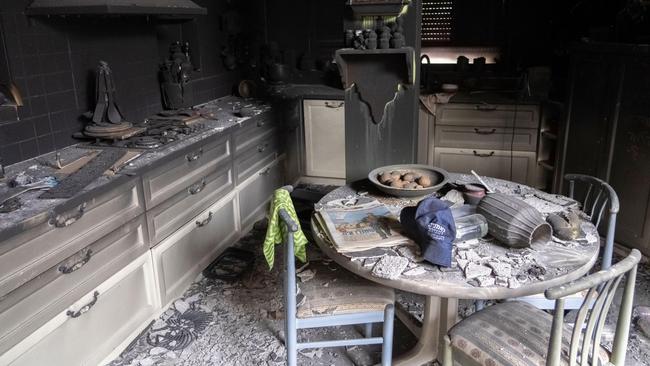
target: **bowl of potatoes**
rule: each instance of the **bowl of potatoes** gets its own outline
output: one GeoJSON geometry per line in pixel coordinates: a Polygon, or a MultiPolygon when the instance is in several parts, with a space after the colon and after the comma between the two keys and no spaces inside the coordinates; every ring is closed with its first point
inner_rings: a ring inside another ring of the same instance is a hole
{"type": "Polygon", "coordinates": [[[425,165],[411,164],[404,164],[400,165],[393,165],[376,168],[369,173],[368,178],[380,191],[399,197],[416,197],[428,195],[435,192],[444,186],[448,182],[449,178],[448,172],[440,168],[425,165]]]}

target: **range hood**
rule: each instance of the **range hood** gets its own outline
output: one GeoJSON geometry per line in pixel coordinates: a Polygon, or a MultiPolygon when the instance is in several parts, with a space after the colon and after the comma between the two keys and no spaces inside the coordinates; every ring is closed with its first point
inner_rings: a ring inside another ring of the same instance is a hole
{"type": "Polygon", "coordinates": [[[32,15],[150,15],[173,16],[181,15],[186,16],[203,15],[207,14],[207,9],[200,6],[190,0],[34,0],[27,9],[27,14],[32,15]]]}

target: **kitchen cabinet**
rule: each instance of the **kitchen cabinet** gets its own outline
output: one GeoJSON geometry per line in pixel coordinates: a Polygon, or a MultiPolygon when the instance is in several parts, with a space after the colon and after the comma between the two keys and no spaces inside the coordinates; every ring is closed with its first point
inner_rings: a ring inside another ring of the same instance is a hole
{"type": "MultiPolygon", "coordinates": [[[[573,49],[570,87],[565,126],[560,137],[563,148],[561,165],[558,173],[560,177],[568,173],[578,173],[596,176],[609,182],[617,193],[620,205],[616,228],[616,241],[626,246],[639,249],[646,255],[650,255],[650,110],[647,102],[650,97],[650,47],[646,45],[606,44],[593,43],[580,45],[573,49]]],[[[559,189],[566,191],[566,183],[559,189]]]]}
{"type": "Polygon", "coordinates": [[[57,264],[4,297],[0,303],[0,355],[43,325],[74,302],[109,278],[137,258],[149,251],[148,238],[146,232],[146,221],[142,215],[57,264]]]}
{"type": "Polygon", "coordinates": [[[421,133],[426,131],[428,137],[425,141],[427,148],[418,148],[421,156],[426,154],[428,163],[452,172],[467,173],[473,170],[482,175],[509,180],[541,188],[538,179],[541,168],[537,162],[537,153],[540,119],[539,104],[491,104],[486,102],[468,103],[451,103],[437,104],[435,116],[421,108],[420,127],[421,133]]]}
{"type": "Polygon", "coordinates": [[[345,179],[346,175],[345,152],[345,127],[344,102],[337,100],[304,100],[303,105],[304,120],[305,162],[305,176],[339,179],[345,179]]]}
{"type": "Polygon", "coordinates": [[[241,237],[242,233],[265,215],[271,195],[285,181],[279,125],[266,114],[245,120],[226,131],[170,152],[167,159],[143,166],[144,172],[122,179],[120,184],[92,195],[80,205],[63,204],[50,214],[50,221],[37,224],[4,240],[0,246],[0,364],[21,365],[79,365],[96,364],[105,358],[117,355],[145,326],[156,313],[180,296],[199,273],[224,250],[241,237]]]}
{"type": "Polygon", "coordinates": [[[162,165],[146,173],[143,178],[144,189],[147,209],[151,209],[180,192],[186,190],[188,186],[214,172],[218,167],[232,162],[232,150],[229,135],[223,135],[211,141],[203,142],[190,147],[186,151],[162,165]]]}
{"type": "Polygon", "coordinates": [[[105,193],[92,197],[80,204],[69,207],[63,206],[53,212],[49,221],[23,231],[3,242],[0,248],[0,298],[97,240],[130,221],[144,212],[144,205],[141,180],[132,179],[125,184],[105,193]]]}
{"type": "Polygon", "coordinates": [[[159,304],[155,290],[151,258],[151,253],[147,252],[113,276],[80,298],[66,309],[58,314],[46,324],[9,351],[0,356],[0,364],[14,366],[55,365],[97,365],[121,345],[126,346],[125,341],[136,335],[146,325],[146,321],[152,317],[159,304]]]}
{"type": "Polygon", "coordinates": [[[434,166],[441,167],[447,171],[468,173],[471,169],[485,176],[501,178],[523,183],[535,181],[537,168],[535,152],[491,150],[444,148],[436,148],[436,154],[434,166]]]}
{"type": "Polygon", "coordinates": [[[232,166],[229,164],[215,168],[212,174],[198,179],[197,181],[189,182],[186,188],[167,200],[147,212],[147,216],[151,245],[152,247],[174,232],[180,227],[194,218],[198,212],[200,212],[233,190],[234,184],[232,166]]]}
{"type": "Polygon", "coordinates": [[[237,219],[238,213],[234,192],[202,212],[163,241],[152,250],[158,290],[164,307],[181,295],[199,273],[222,251],[237,238],[240,232],[237,219]]]}
{"type": "Polygon", "coordinates": [[[265,216],[268,207],[268,204],[275,189],[279,188],[282,184],[282,173],[280,161],[276,161],[261,170],[244,184],[239,191],[240,220],[243,231],[247,231],[254,222],[265,216]]]}

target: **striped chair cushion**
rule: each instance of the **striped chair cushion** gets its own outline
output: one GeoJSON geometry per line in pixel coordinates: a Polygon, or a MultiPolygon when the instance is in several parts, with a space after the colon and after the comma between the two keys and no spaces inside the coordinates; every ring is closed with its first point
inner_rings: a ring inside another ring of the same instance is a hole
{"type": "Polygon", "coordinates": [[[379,311],[383,311],[386,305],[394,303],[395,298],[393,289],[382,286],[355,275],[332,262],[326,264],[320,261],[310,262],[308,269],[316,272],[314,278],[304,282],[298,281],[300,292],[305,298],[298,307],[297,312],[298,318],[304,318],[340,314],[379,311]]]}
{"type": "MultiPolygon", "coordinates": [[[[451,340],[454,360],[462,365],[501,366],[545,366],[550,337],[552,322],[551,315],[527,303],[518,301],[509,301],[494,305],[473,314],[450,329],[449,334],[451,340]]],[[[568,365],[568,356],[570,345],[571,329],[565,325],[563,333],[561,365],[568,365]]],[[[606,355],[601,348],[600,360],[606,360],[606,355]]]]}

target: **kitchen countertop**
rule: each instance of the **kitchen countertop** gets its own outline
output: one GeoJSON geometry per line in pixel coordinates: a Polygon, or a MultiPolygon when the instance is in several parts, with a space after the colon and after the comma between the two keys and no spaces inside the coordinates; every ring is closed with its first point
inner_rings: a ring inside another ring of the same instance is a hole
{"type": "MultiPolygon", "coordinates": [[[[201,121],[207,128],[189,137],[150,151],[145,151],[128,165],[113,176],[102,176],[94,181],[73,197],[68,199],[38,199],[43,191],[34,191],[25,193],[20,196],[21,207],[9,213],[0,213],[0,242],[14,235],[44,222],[48,220],[52,212],[58,213],[79,205],[86,200],[135,179],[147,171],[166,162],[168,157],[178,155],[194,144],[211,137],[226,133],[235,128],[239,127],[245,121],[251,118],[263,118],[271,109],[270,104],[260,100],[245,100],[231,96],[227,96],[196,106],[195,109],[200,109],[215,116],[217,120],[211,119],[205,119],[201,121]],[[239,105],[253,105],[256,115],[252,117],[236,117],[232,111],[239,105]]],[[[7,181],[21,172],[28,174],[36,179],[56,175],[57,170],[41,163],[43,161],[54,161],[55,151],[47,154],[8,166],[5,175],[7,181]]],[[[91,149],[98,149],[81,143],[59,150],[63,159],[79,157],[87,153],[91,149]]],[[[0,196],[8,190],[7,184],[0,184],[0,196]]]]}
{"type": "Polygon", "coordinates": [[[329,99],[344,100],[344,90],[335,88],[321,84],[282,84],[280,85],[276,85],[269,87],[268,94],[271,98],[278,98],[283,100],[296,99],[329,99]]]}
{"type": "MultiPolygon", "coordinates": [[[[540,104],[540,99],[529,97],[518,99],[514,97],[512,93],[484,92],[464,92],[462,91],[455,94],[450,98],[449,103],[468,103],[472,104],[476,103],[499,104],[509,104],[513,105],[517,104],[524,105],[529,105],[540,104]]],[[[421,94],[422,97],[436,93],[429,93],[427,94],[421,94]]]]}

